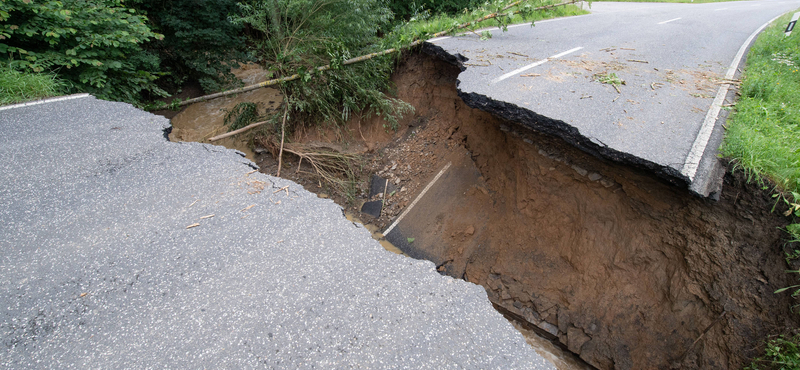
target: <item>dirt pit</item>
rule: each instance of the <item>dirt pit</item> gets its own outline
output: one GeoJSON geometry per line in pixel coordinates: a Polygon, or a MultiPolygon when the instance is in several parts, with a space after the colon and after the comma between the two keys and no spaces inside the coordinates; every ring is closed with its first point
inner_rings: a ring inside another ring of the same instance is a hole
{"type": "MultiPolygon", "coordinates": [[[[702,200],[645,172],[593,157],[554,137],[542,135],[467,106],[457,95],[456,82],[460,69],[436,57],[420,52],[405,56],[393,78],[400,98],[416,107],[415,115],[404,118],[398,132],[386,131],[381,120],[355,118],[342,130],[318,129],[294,134],[293,142],[339,142],[337,148],[363,154],[365,166],[357,191],[349,197],[331,193],[321,181],[284,166],[285,176],[326,197],[332,197],[355,215],[366,198],[368,176],[378,173],[397,189],[386,197],[381,217],[363,220],[384,231],[444,167],[452,168],[439,188],[424,196],[399,226],[410,241],[403,252],[432,260],[442,273],[482,285],[497,308],[527,328],[549,338],[598,369],[739,369],[755,355],[766,337],[798,326],[797,315],[789,311],[793,302],[788,294],[772,294],[776,289],[794,284],[783,257],[785,221],[777,210],[772,214],[773,198],[756,186],[747,184],[740,175],[727,173],[720,201],[702,200]]],[[[263,172],[275,174],[277,166],[270,156],[255,157],[263,172]]]]}
{"type": "Polygon", "coordinates": [[[413,244],[424,251],[446,274],[483,285],[494,303],[535,326],[599,369],[698,368],[738,369],[747,362],[766,335],[797,326],[797,316],[790,312],[790,296],[772,294],[777,289],[792,284],[783,253],[785,221],[778,212],[770,213],[774,200],[755,185],[747,185],[740,175],[727,174],[720,202],[700,199],[647,173],[604,161],[579,151],[559,139],[542,135],[464,105],[455,88],[459,68],[420,54],[407,60],[396,76],[401,99],[411,102],[428,122],[423,131],[403,146],[414,148],[414,139],[427,143],[428,162],[419,164],[404,159],[402,149],[387,152],[389,161],[436,169],[445,165],[444,152],[470,162],[480,175],[467,190],[453,195],[459,200],[453,204],[433,199],[427,204],[426,234],[413,244]]]}

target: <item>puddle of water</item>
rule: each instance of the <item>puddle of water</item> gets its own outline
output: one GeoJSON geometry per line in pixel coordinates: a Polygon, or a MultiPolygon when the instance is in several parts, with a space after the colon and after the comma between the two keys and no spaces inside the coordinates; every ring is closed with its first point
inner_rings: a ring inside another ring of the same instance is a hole
{"type": "Polygon", "coordinates": [[[511,322],[517,330],[521,332],[526,341],[537,353],[555,366],[559,370],[597,370],[586,364],[571,353],[565,351],[548,340],[541,337],[531,330],[525,328],[512,320],[511,322]]]}
{"type": "Polygon", "coordinates": [[[404,252],[385,239],[385,237],[379,230],[378,226],[371,224],[366,224],[355,216],[349,212],[345,212],[345,216],[347,220],[358,223],[372,233],[372,238],[378,241],[382,247],[388,251],[395,253],[400,255],[407,256],[404,252]]]}
{"type": "MultiPolygon", "coordinates": [[[[192,104],[171,119],[173,129],[168,138],[172,141],[177,141],[209,143],[208,138],[227,132],[228,128],[224,124],[224,118],[226,111],[231,109],[240,102],[253,102],[259,104],[259,112],[277,109],[284,99],[278,90],[271,88],[261,88],[249,92],[192,104]]],[[[238,135],[213,142],[216,145],[221,145],[231,149],[235,149],[245,153],[248,159],[254,160],[254,154],[249,145],[249,137],[246,132],[238,135]]],[[[231,71],[248,85],[260,82],[266,77],[263,71],[257,66],[246,66],[231,71]]]]}

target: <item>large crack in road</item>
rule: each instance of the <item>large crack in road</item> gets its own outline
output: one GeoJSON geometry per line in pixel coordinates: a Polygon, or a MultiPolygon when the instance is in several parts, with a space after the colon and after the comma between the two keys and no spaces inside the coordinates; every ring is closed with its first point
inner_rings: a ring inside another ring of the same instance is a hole
{"type": "MultiPolygon", "coordinates": [[[[791,298],[771,293],[791,283],[783,258],[783,217],[770,211],[773,205],[770,195],[733,172],[725,175],[719,202],[696,196],[682,183],[651,166],[606,153],[568,129],[527,110],[459,91],[457,86],[463,60],[427,43],[421,51],[405,55],[393,78],[399,98],[414,105],[417,113],[405,118],[396,134],[387,133],[380,119],[357,117],[345,128],[330,135],[314,131],[298,133],[294,141],[315,142],[345,138],[351,141],[345,145],[326,145],[360,152],[369,158],[368,168],[395,185],[396,191],[386,195],[380,219],[363,218],[383,231],[398,220],[386,238],[412,257],[433,261],[441,273],[482,285],[497,308],[580,356],[584,361],[600,369],[677,368],[739,368],[755,353],[756,344],[768,335],[799,324],[790,310],[791,298]],[[440,172],[438,180],[411,210],[412,202],[440,172]]],[[[320,193],[326,190],[291,170],[287,176],[320,193]]],[[[256,158],[263,172],[274,172],[276,166],[264,156],[256,158]]]]}
{"type": "Polygon", "coordinates": [[[744,180],[741,174],[726,173],[720,201],[699,198],[646,166],[631,166],[629,160],[617,162],[551,132],[532,131],[531,125],[510,120],[533,116],[523,109],[498,103],[484,104],[488,99],[460,93],[456,87],[461,61],[435,47],[426,46],[422,53],[408,57],[399,68],[395,80],[400,88],[399,97],[417,107],[417,123],[422,116],[427,125],[415,128],[415,137],[389,151],[387,163],[420,165],[411,154],[421,149],[430,154],[424,163],[429,175],[418,179],[423,186],[446,163],[452,164],[414,209],[387,236],[410,256],[432,260],[442,273],[483,285],[494,304],[518,319],[525,320],[599,369],[679,368],[740,368],[753,354],[758,342],[770,333],[798,325],[788,297],[772,294],[775,289],[790,285],[782,254],[784,218],[770,212],[773,202],[769,194],[744,180]]]}

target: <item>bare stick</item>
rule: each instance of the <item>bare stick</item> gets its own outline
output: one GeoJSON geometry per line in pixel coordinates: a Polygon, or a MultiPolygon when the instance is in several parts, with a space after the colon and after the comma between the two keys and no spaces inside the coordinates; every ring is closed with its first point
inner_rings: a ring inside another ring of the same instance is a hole
{"type": "Polygon", "coordinates": [[[264,124],[268,122],[269,121],[263,121],[261,122],[257,122],[236,130],[223,134],[209,138],[211,142],[215,141],[235,135],[249,130],[256,127],[264,124]]]}
{"type": "Polygon", "coordinates": [[[382,196],[381,208],[381,212],[385,205],[386,193],[388,189],[388,180],[389,182],[388,178],[385,183],[384,190],[382,196]]]}
{"type": "Polygon", "coordinates": [[[301,168],[303,157],[301,156],[299,160],[297,169],[295,173],[295,174],[299,173],[299,172],[301,168]]]}
{"type": "Polygon", "coordinates": [[[284,133],[285,125],[288,113],[288,102],[287,102],[285,107],[285,111],[284,116],[282,121],[281,132],[281,144],[280,148],[278,162],[279,160],[278,166],[277,177],[280,177],[282,164],[282,157],[284,142],[284,133]]]}
{"type": "Polygon", "coordinates": [[[686,356],[704,336],[707,332],[719,322],[720,322],[723,317],[729,312],[723,311],[698,337],[689,347],[679,358],[679,363],[683,361],[686,356]]]}

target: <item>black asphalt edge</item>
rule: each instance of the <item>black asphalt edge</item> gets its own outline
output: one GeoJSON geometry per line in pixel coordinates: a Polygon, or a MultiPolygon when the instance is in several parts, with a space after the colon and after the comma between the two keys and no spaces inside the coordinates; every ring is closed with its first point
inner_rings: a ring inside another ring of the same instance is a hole
{"type": "MultiPolygon", "coordinates": [[[[640,169],[650,172],[662,179],[677,186],[689,189],[691,180],[677,169],[655,163],[633,155],[613,149],[595,139],[581,135],[578,129],[560,120],[550,118],[510,103],[494,100],[480,94],[462,92],[459,87],[460,81],[457,81],[456,89],[460,98],[469,106],[489,113],[495,116],[520,125],[534,131],[561,138],[571,145],[593,156],[640,169]]],[[[466,70],[464,63],[468,59],[460,54],[453,55],[436,45],[427,42],[423,44],[422,51],[458,67],[462,71],[466,70]]]]}
{"type": "Polygon", "coordinates": [[[440,258],[416,246],[412,237],[404,232],[401,225],[398,225],[390,231],[385,237],[386,240],[410,257],[416,259],[427,260],[432,262],[437,265],[441,263],[440,258]]]}

